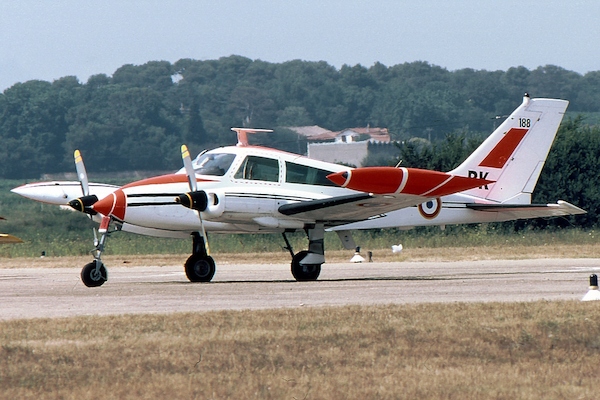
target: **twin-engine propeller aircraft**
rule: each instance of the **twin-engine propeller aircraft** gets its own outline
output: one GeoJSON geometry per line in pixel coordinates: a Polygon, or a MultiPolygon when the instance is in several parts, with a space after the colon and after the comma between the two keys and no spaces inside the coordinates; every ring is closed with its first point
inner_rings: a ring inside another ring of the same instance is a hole
{"type": "Polygon", "coordinates": [[[292,258],[291,273],[297,281],[317,280],[324,261],[324,230],[336,230],[346,249],[356,248],[350,230],[390,226],[399,227],[434,224],[470,223],[584,213],[581,209],[560,200],[557,204],[530,205],[530,197],[567,106],[568,101],[548,99],[531,99],[526,95],[522,104],[483,143],[468,159],[453,171],[446,173],[419,169],[384,167],[350,168],[264,147],[249,145],[247,134],[265,130],[237,128],[238,142],[236,146],[223,147],[201,153],[192,161],[186,146],[182,146],[183,168],[178,172],[137,181],[118,188],[108,185],[88,183],[80,152],[75,152],[76,166],[80,182],[58,182],[26,184],[12,191],[34,200],[70,206],[91,216],[100,223],[101,238],[95,241],[94,260],[83,268],[81,276],[85,286],[101,286],[107,279],[107,270],[100,258],[112,225],[117,229],[152,236],[193,238],[193,252],[184,265],[186,274],[191,282],[209,282],[215,274],[215,263],[210,254],[206,233],[281,233],[292,258]],[[308,237],[308,250],[294,252],[285,234],[303,229],[308,237]]]}

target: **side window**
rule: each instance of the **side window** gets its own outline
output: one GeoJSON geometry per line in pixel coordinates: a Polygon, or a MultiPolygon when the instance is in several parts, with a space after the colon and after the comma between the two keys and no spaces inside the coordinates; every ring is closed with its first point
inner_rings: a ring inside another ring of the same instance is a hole
{"type": "Polygon", "coordinates": [[[266,158],[255,156],[247,156],[233,177],[236,179],[240,179],[255,180],[273,182],[278,182],[279,178],[279,163],[277,159],[266,158]]]}
{"type": "Polygon", "coordinates": [[[326,186],[337,186],[325,177],[333,172],[289,162],[286,162],[286,182],[290,183],[307,184],[326,186]]]}

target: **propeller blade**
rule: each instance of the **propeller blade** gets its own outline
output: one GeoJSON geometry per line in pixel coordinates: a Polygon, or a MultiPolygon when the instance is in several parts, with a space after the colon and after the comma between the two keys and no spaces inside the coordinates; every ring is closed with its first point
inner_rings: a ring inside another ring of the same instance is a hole
{"type": "Polygon", "coordinates": [[[89,196],[89,184],[87,174],[83,160],[81,154],[79,150],[75,150],[74,155],[75,164],[77,175],[81,185],[82,189],[83,196],[89,196]]]}
{"type": "MultiPolygon", "coordinates": [[[[181,153],[184,166],[188,180],[189,185],[191,192],[197,192],[197,184],[195,172],[193,168],[192,163],[191,157],[188,149],[186,145],[181,145],[181,153]]],[[[205,246],[206,250],[206,254],[209,255],[210,251],[202,217],[201,214],[198,210],[194,210],[194,211],[198,217],[200,224],[200,232],[204,241],[205,246]]]]}
{"type": "Polygon", "coordinates": [[[192,161],[188,149],[186,145],[182,145],[181,150],[182,158],[187,177],[188,177],[188,181],[190,189],[193,192],[197,191],[197,183],[195,173],[192,165],[192,161]]]}

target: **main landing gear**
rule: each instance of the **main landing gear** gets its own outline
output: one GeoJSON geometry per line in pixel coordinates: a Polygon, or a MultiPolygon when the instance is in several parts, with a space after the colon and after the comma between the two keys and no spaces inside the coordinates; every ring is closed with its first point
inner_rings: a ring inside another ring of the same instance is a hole
{"type": "MultiPolygon", "coordinates": [[[[293,277],[298,281],[315,281],[319,277],[321,270],[321,266],[324,261],[324,228],[322,224],[316,224],[315,227],[307,229],[309,241],[309,250],[305,250],[294,254],[292,247],[284,232],[282,235],[286,244],[285,248],[289,251],[292,257],[291,270],[293,277]]],[[[214,276],[216,269],[214,259],[207,253],[206,239],[198,232],[192,233],[193,241],[193,253],[186,261],[184,265],[186,276],[192,282],[210,282],[214,276]]]]}
{"type": "Polygon", "coordinates": [[[309,251],[303,250],[292,256],[291,270],[293,277],[298,281],[312,281],[316,280],[320,274],[321,270],[321,264],[309,264],[301,263],[302,260],[309,255],[309,251]]]}
{"type": "Polygon", "coordinates": [[[324,261],[324,228],[323,224],[317,224],[312,228],[307,229],[309,241],[309,251],[304,250],[294,254],[292,247],[284,233],[282,234],[286,244],[286,248],[290,253],[292,257],[291,270],[293,277],[298,281],[315,281],[321,273],[321,266],[324,261]]]}
{"type": "Polygon", "coordinates": [[[207,252],[205,238],[198,232],[192,233],[193,239],[193,254],[185,261],[185,269],[186,275],[191,282],[208,282],[212,280],[216,269],[214,260],[207,252]]]}

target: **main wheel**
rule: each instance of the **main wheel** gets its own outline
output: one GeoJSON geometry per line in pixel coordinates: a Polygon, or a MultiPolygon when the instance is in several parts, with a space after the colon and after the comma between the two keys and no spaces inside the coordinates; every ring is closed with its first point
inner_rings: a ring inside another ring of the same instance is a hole
{"type": "Polygon", "coordinates": [[[321,264],[300,264],[300,262],[309,252],[305,250],[299,252],[295,255],[293,257],[291,265],[291,270],[292,274],[297,281],[313,281],[317,279],[321,271],[321,264]]]}
{"type": "Polygon", "coordinates": [[[103,285],[107,280],[107,269],[101,261],[94,261],[89,263],[84,266],[81,272],[81,279],[85,286],[90,287],[97,287],[103,285]],[[98,270],[96,267],[96,262],[100,262],[100,267],[98,270]]]}
{"type": "Polygon", "coordinates": [[[211,281],[214,275],[216,270],[215,263],[212,257],[208,256],[192,255],[187,260],[185,264],[185,269],[186,275],[191,282],[207,282],[211,281]]]}

